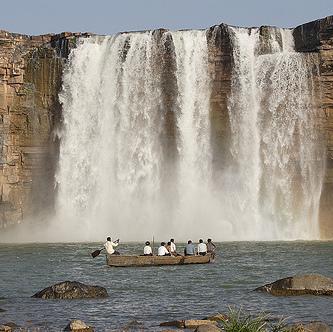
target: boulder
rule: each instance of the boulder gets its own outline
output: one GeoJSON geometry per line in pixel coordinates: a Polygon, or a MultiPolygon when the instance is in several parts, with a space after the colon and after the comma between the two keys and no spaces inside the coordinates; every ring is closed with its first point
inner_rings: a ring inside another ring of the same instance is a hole
{"type": "Polygon", "coordinates": [[[293,331],[302,332],[330,332],[332,331],[330,327],[326,323],[320,322],[312,322],[308,323],[305,323],[295,324],[288,326],[289,330],[293,331]]]}
{"type": "Polygon", "coordinates": [[[333,279],[323,276],[319,274],[309,274],[307,275],[298,275],[281,279],[269,284],[256,288],[255,291],[260,291],[269,293],[276,296],[302,295],[306,294],[317,295],[326,295],[333,296],[333,279]]]}
{"type": "Polygon", "coordinates": [[[93,298],[104,298],[109,296],[106,289],[102,287],[98,286],[92,286],[83,284],[79,282],[66,281],[51,286],[44,289],[36,293],[31,297],[46,299],[70,299],[93,298]]]}
{"type": "Polygon", "coordinates": [[[13,331],[11,327],[7,325],[0,325],[0,332],[9,332],[13,331]]]}
{"type": "Polygon", "coordinates": [[[93,328],[84,323],[83,321],[79,320],[73,320],[65,327],[64,331],[68,331],[83,332],[93,332],[93,328]]]}

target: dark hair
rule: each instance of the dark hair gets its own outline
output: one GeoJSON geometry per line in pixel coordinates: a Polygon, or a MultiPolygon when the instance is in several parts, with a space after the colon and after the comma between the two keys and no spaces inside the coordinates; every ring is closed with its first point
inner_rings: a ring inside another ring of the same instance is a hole
{"type": "Polygon", "coordinates": [[[203,243],[203,240],[201,239],[200,238],[199,243],[203,243]]]}
{"type": "Polygon", "coordinates": [[[174,242],[174,241],[173,237],[171,240],[170,238],[170,242],[174,242]]]}
{"type": "Polygon", "coordinates": [[[107,241],[111,241],[111,237],[107,237],[107,241]]]}
{"type": "Polygon", "coordinates": [[[192,243],[192,241],[190,240],[188,240],[188,244],[192,243]]]}
{"type": "Polygon", "coordinates": [[[168,242],[167,245],[171,245],[171,242],[168,242]]]}
{"type": "Polygon", "coordinates": [[[209,238],[207,241],[207,242],[211,242],[213,240],[209,238]]]}
{"type": "Polygon", "coordinates": [[[164,246],[165,244],[165,242],[161,242],[161,246],[164,246]]]}
{"type": "Polygon", "coordinates": [[[147,241],[145,243],[147,246],[151,244],[149,243],[151,242],[147,241]]]}

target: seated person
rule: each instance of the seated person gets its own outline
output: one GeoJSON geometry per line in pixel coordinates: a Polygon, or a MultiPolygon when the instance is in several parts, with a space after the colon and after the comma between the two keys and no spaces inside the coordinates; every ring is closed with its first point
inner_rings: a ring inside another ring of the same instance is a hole
{"type": "Polygon", "coordinates": [[[145,242],[145,246],[143,250],[144,253],[142,254],[145,256],[151,256],[153,255],[151,245],[150,247],[150,243],[151,242],[147,241],[145,242]]]}
{"type": "Polygon", "coordinates": [[[161,242],[161,246],[158,249],[158,256],[171,256],[171,255],[168,251],[165,246],[165,242],[161,242]]]}
{"type": "Polygon", "coordinates": [[[176,246],[174,240],[175,239],[170,239],[171,249],[170,251],[173,256],[178,256],[181,255],[176,252],[176,246]]]}
{"type": "Polygon", "coordinates": [[[169,253],[172,255],[172,248],[170,240],[166,245],[167,246],[165,246],[169,253]]]}
{"type": "Polygon", "coordinates": [[[199,242],[197,250],[199,256],[200,255],[205,256],[207,253],[207,245],[202,241],[204,240],[200,239],[199,242]]]}
{"type": "Polygon", "coordinates": [[[184,252],[185,256],[190,256],[195,255],[195,247],[191,240],[188,240],[188,242],[186,246],[185,247],[184,252]]]}

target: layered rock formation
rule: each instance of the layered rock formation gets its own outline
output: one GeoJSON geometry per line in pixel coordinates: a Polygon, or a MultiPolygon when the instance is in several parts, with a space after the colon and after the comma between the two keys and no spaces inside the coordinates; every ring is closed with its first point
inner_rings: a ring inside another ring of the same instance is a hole
{"type": "Polygon", "coordinates": [[[64,33],[59,35],[27,36],[0,31],[0,174],[0,228],[27,220],[52,208],[54,189],[54,174],[57,161],[57,143],[54,132],[61,119],[61,107],[58,100],[58,93],[61,87],[64,58],[68,55],[70,44],[81,34],[64,33]]]}
{"type": "MultiPolygon", "coordinates": [[[[0,228],[27,220],[52,211],[55,193],[54,177],[58,158],[58,144],[55,133],[61,122],[61,106],[58,100],[58,94],[61,88],[64,63],[79,34],[48,35],[32,37],[0,31],[0,213],[0,228]]],[[[297,51],[317,54],[319,58],[319,76],[316,81],[318,120],[317,124],[322,133],[321,139],[327,141],[327,157],[325,182],[321,197],[320,220],[322,238],[329,238],[333,237],[333,121],[333,16],[305,24],[295,28],[293,32],[297,51]]],[[[228,99],[230,95],[233,60],[232,43],[228,27],[222,24],[210,28],[207,33],[209,52],[209,65],[212,84],[210,103],[211,107],[211,134],[214,159],[214,172],[218,173],[228,167],[231,133],[228,112],[228,99]]],[[[175,87],[173,50],[171,44],[166,43],[166,51],[170,56],[162,57],[162,76],[165,76],[166,88],[169,92],[164,95],[164,102],[168,111],[165,116],[168,125],[163,137],[167,143],[166,156],[176,150],[170,147],[174,142],[174,114],[170,110],[174,102],[172,87],[175,87]]],[[[260,53],[271,53],[267,42],[269,27],[260,27],[260,53]]],[[[155,37],[159,39],[163,30],[158,30],[155,37]]]]}

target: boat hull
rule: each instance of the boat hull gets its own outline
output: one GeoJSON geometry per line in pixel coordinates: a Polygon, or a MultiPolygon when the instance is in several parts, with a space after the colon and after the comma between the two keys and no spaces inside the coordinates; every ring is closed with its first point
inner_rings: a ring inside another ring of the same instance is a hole
{"type": "Polygon", "coordinates": [[[210,254],[203,256],[134,256],[114,255],[110,255],[106,257],[107,265],[115,267],[148,266],[178,265],[199,264],[205,264],[210,263],[211,259],[211,255],[210,254]]]}

